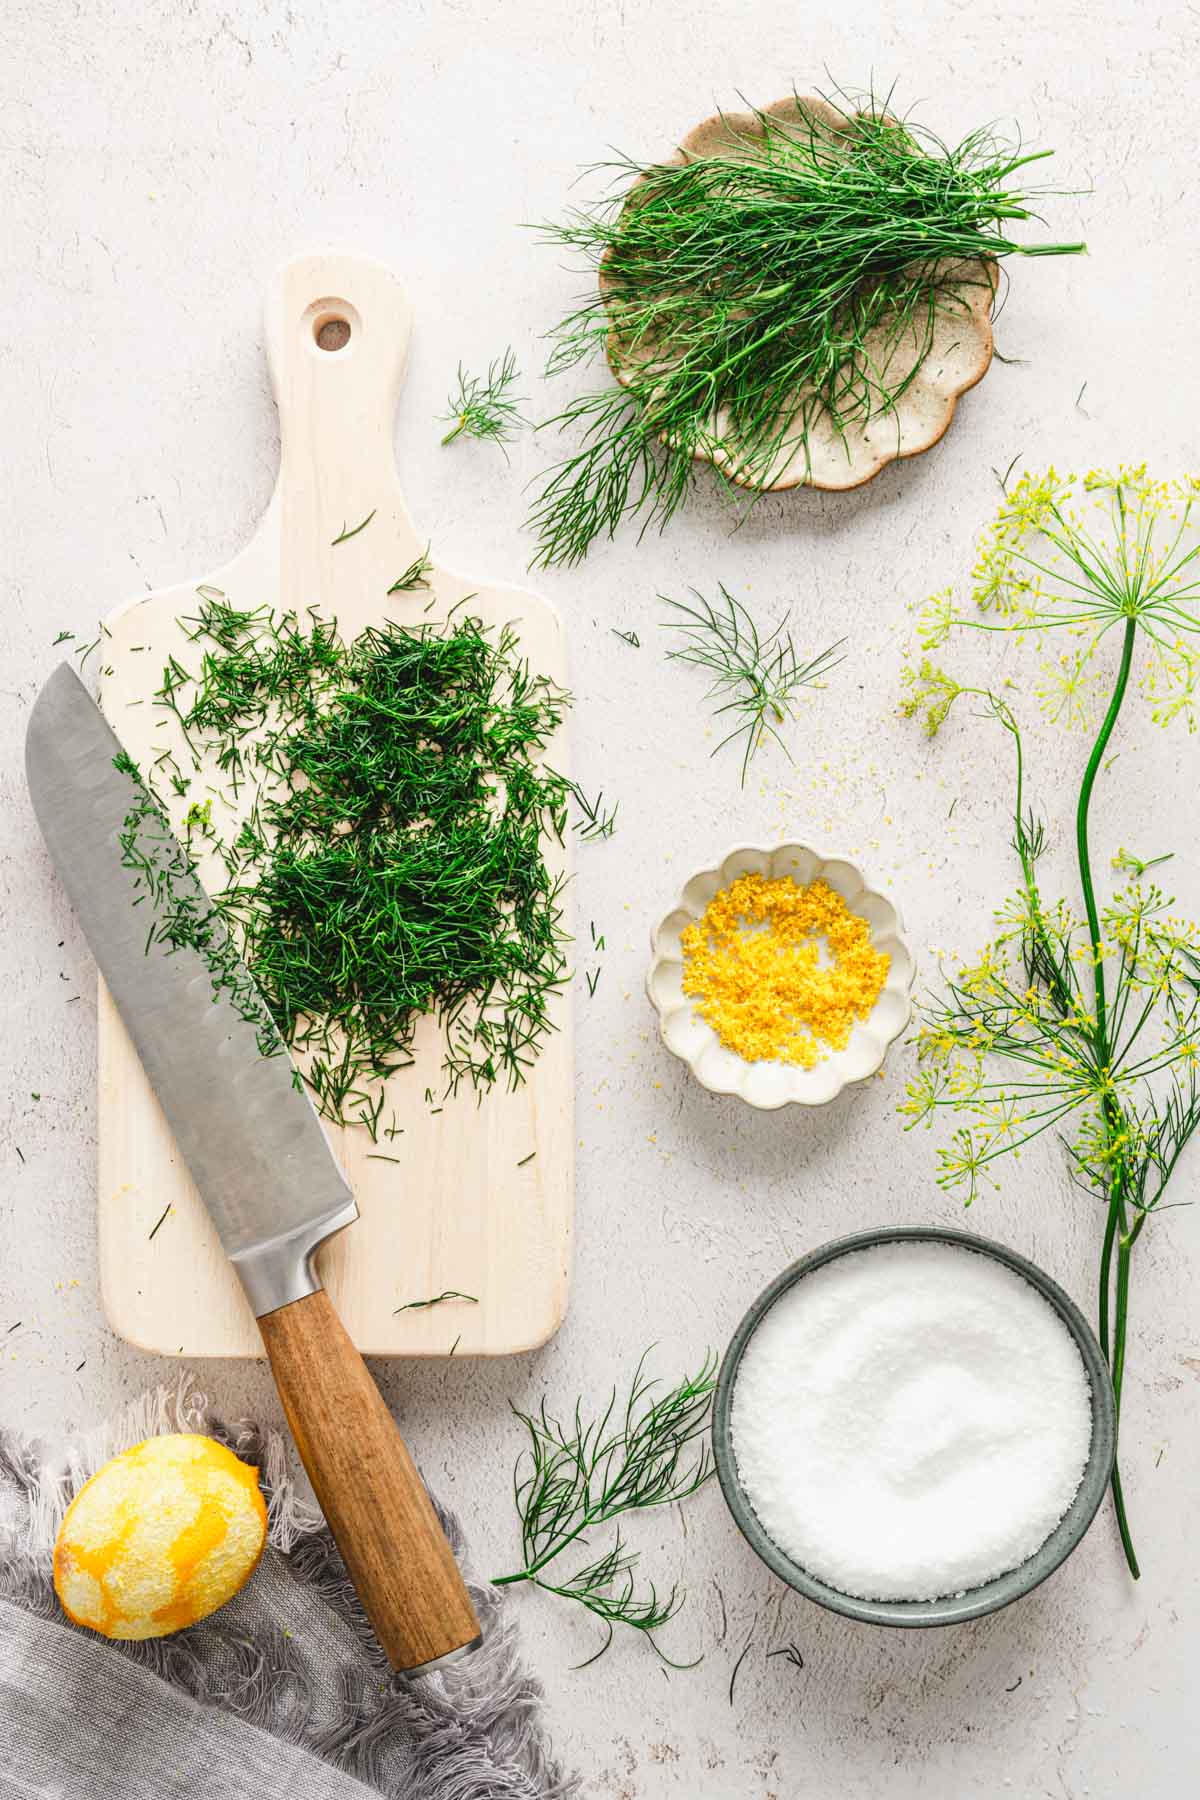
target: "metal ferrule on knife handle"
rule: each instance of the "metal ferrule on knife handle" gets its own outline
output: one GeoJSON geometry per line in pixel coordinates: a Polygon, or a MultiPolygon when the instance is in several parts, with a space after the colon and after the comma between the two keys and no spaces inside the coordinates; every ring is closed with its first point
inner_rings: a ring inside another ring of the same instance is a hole
{"type": "Polygon", "coordinates": [[[306,1224],[232,1254],[230,1258],[257,1319],[316,1292],[322,1286],[313,1265],[315,1253],[328,1238],[358,1219],[357,1208],[352,1198],[327,1219],[306,1224]]]}
{"type": "Polygon", "coordinates": [[[28,784],[40,827],[103,975],[181,1151],[255,1312],[287,1417],[311,1481],[376,1635],[395,1670],[421,1674],[462,1655],[480,1642],[478,1619],[433,1506],[384,1401],[313,1270],[314,1251],[358,1216],[353,1197],[283,1045],[264,1052],[263,1005],[248,971],[231,956],[208,899],[168,828],[123,760],[120,745],[73,670],[65,663],[52,675],[35,703],[25,740],[28,784]],[[171,899],[183,915],[212,925],[207,949],[146,927],[155,898],[145,891],[127,846],[131,819],[141,816],[172,856],[171,899]],[[244,1003],[248,993],[258,1001],[257,1023],[244,1003]],[[220,974],[214,973],[213,944],[221,951],[220,974]]]}

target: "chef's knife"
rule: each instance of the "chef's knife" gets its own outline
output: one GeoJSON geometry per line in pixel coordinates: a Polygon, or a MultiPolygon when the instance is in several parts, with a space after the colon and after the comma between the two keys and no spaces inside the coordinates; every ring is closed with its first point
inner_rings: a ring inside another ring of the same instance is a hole
{"type": "Polygon", "coordinates": [[[34,705],[26,737],[27,780],[39,825],[111,994],[256,1315],[290,1428],[357,1591],[392,1667],[415,1675],[464,1654],[480,1643],[479,1622],[430,1501],[384,1401],[313,1271],[313,1254],[322,1241],[358,1217],[353,1197],[260,996],[176,840],[74,670],[64,663],[49,679],[34,705]]]}

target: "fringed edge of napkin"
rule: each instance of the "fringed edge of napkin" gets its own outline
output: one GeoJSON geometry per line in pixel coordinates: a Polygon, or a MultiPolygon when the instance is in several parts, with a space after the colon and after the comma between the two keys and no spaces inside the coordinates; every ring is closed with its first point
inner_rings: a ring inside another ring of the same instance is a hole
{"type": "MultiPolygon", "coordinates": [[[[268,1512],[268,1542],[354,1631],[373,1672],[347,1668],[338,1718],[323,1730],[313,1728],[305,1698],[307,1681],[295,1648],[281,1630],[256,1643],[222,1626],[219,1612],[192,1631],[220,1631],[235,1674],[214,1692],[205,1663],[188,1645],[189,1633],[114,1646],[202,1705],[214,1705],[309,1751],[381,1792],[388,1739],[401,1728],[417,1740],[415,1790],[423,1800],[569,1800],[578,1792],[578,1777],[564,1775],[547,1742],[541,1720],[543,1690],[520,1662],[515,1625],[495,1587],[467,1580],[483,1629],[484,1645],[470,1657],[417,1681],[392,1674],[374,1638],[321,1513],[295,1486],[281,1434],[244,1421],[229,1425],[215,1418],[195,1378],[185,1371],[174,1387],[150,1390],[104,1424],[77,1436],[51,1455],[37,1442],[0,1429],[0,1598],[75,1631],[61,1612],[52,1587],[52,1549],[71,1497],[107,1460],[147,1438],[175,1431],[212,1435],[258,1469],[268,1512]],[[280,1722],[280,1692],[290,1693],[285,1723],[280,1722]]],[[[465,1547],[457,1518],[436,1506],[454,1552],[462,1561],[465,1547]]]]}

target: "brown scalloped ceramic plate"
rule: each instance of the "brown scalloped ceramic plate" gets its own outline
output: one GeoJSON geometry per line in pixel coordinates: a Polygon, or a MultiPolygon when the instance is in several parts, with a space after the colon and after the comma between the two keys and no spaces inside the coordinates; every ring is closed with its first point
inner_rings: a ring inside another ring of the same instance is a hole
{"type": "MultiPolygon", "coordinates": [[[[764,492],[807,486],[825,490],[846,490],[865,484],[893,460],[916,456],[938,443],[951,422],[959,396],[981,380],[993,357],[991,314],[997,277],[994,263],[942,261],[930,273],[942,293],[928,351],[921,361],[921,337],[915,327],[891,340],[881,329],[864,340],[893,390],[920,364],[919,370],[891,409],[839,432],[824,413],[804,429],[802,395],[791,425],[781,436],[780,453],[762,478],[749,479],[739,461],[733,434],[724,434],[729,454],[718,447],[697,452],[697,460],[712,461],[733,483],[764,492]]],[[[753,113],[724,113],[705,120],[683,139],[674,163],[698,158],[750,156],[765,134],[760,118],[753,113]]],[[[821,98],[790,96],[764,109],[766,114],[807,134],[814,129],[832,142],[849,141],[854,119],[821,98]]],[[[625,380],[617,347],[610,342],[610,360],[617,380],[625,380]]],[[[719,414],[713,436],[723,436],[719,414]]]]}

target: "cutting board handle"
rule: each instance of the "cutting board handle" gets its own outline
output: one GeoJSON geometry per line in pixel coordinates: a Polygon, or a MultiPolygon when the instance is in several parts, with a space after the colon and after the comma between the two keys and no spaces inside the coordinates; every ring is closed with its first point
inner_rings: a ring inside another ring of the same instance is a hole
{"type": "Polygon", "coordinates": [[[258,1321],[287,1420],[323,1511],[378,1641],[395,1670],[417,1674],[479,1644],[480,1626],[461,1575],[426,1490],[384,1400],[323,1289],[260,1317],[258,1321]]]}
{"type": "Polygon", "coordinates": [[[328,251],[296,258],[280,270],[266,308],[266,342],[282,437],[275,505],[281,529],[281,598],[287,606],[335,608],[338,590],[378,565],[380,539],[386,543],[400,575],[423,549],[404,503],[394,456],[394,421],[411,332],[412,312],[398,278],[385,266],[365,257],[328,251]]]}

